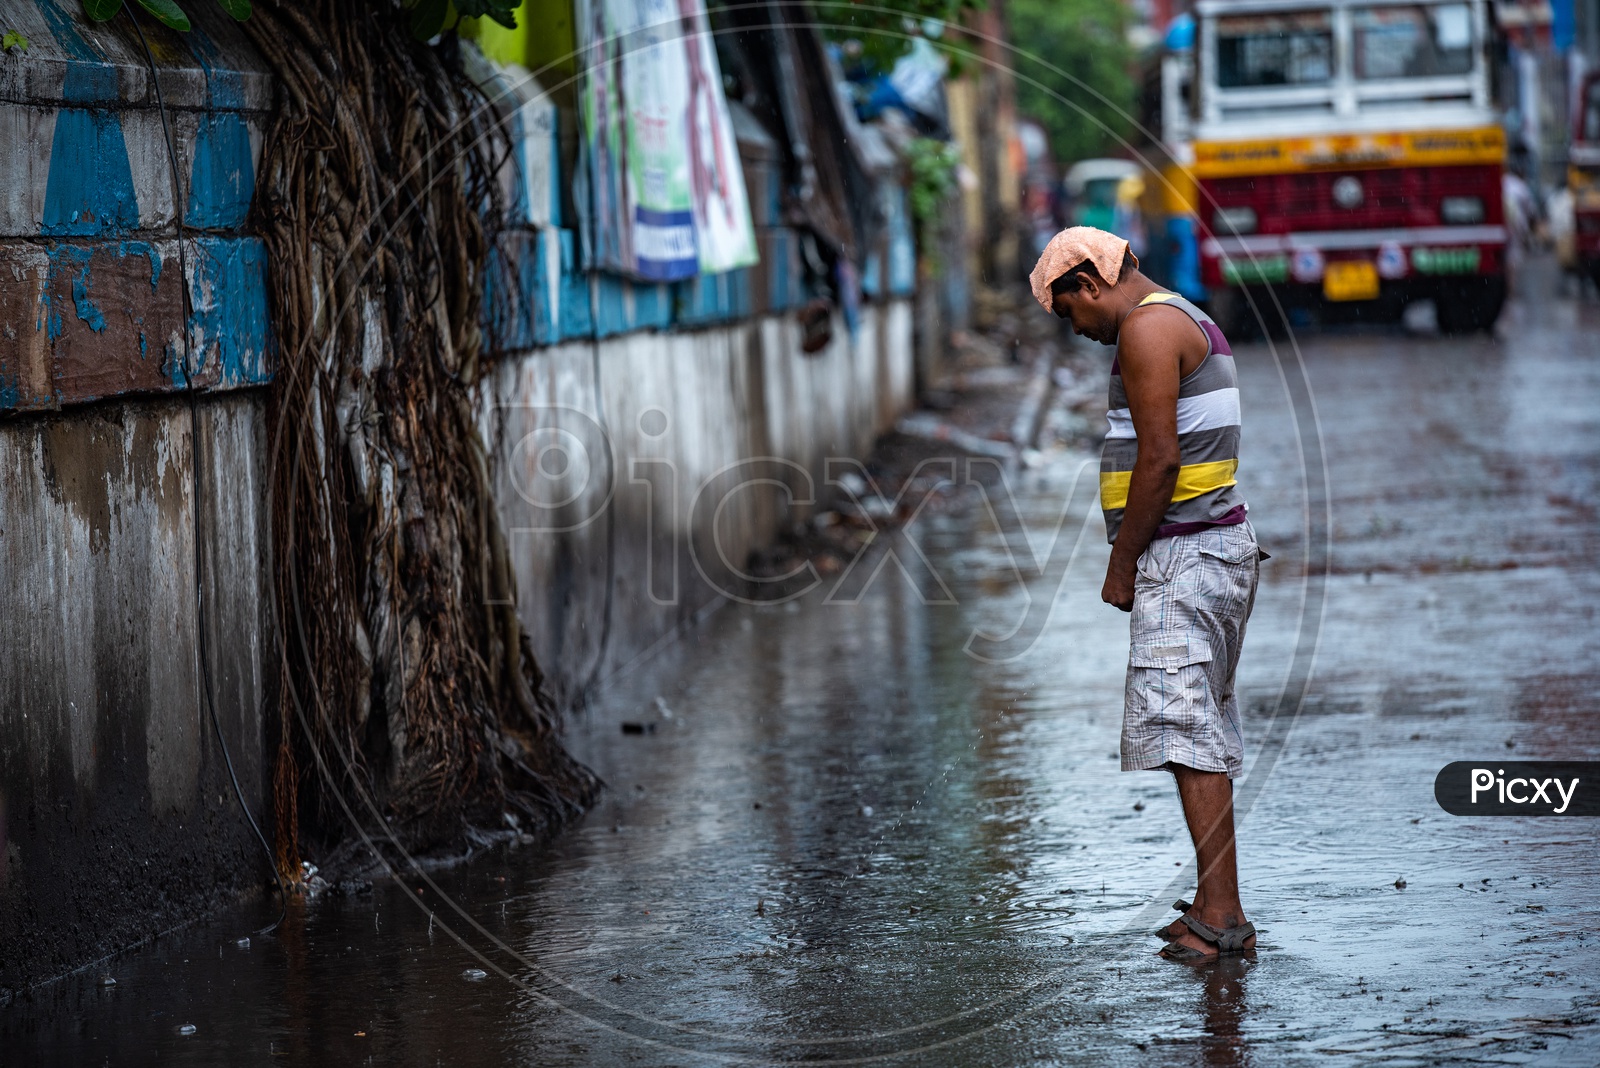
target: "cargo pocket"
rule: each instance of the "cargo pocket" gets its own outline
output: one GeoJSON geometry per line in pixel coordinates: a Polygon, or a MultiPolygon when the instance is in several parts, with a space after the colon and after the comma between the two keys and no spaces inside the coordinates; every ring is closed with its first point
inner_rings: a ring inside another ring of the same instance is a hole
{"type": "Polygon", "coordinates": [[[1259,546],[1252,541],[1239,544],[1208,545],[1198,548],[1204,564],[1197,588],[1214,608],[1225,606],[1236,607],[1249,601],[1255,590],[1259,568],[1259,546]]]}
{"type": "Polygon", "coordinates": [[[1209,679],[1212,649],[1203,638],[1158,634],[1131,644],[1124,723],[1125,751],[1144,753],[1145,767],[1171,760],[1212,771],[1219,765],[1212,755],[1219,745],[1214,702],[1209,679]]]}
{"type": "Polygon", "coordinates": [[[1238,547],[1226,546],[1203,546],[1198,550],[1202,554],[1234,565],[1244,565],[1252,563],[1261,555],[1259,546],[1252,544],[1238,547]]]}
{"type": "Polygon", "coordinates": [[[1201,638],[1165,635],[1156,635],[1134,641],[1130,649],[1130,667],[1141,668],[1158,668],[1171,675],[1179,674],[1183,669],[1208,663],[1212,660],[1212,651],[1208,641],[1201,638]]]}

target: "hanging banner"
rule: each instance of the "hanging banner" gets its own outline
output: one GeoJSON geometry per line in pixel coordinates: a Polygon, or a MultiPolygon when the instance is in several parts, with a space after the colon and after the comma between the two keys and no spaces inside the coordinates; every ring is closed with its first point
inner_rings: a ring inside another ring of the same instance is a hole
{"type": "Polygon", "coordinates": [[[581,101],[590,208],[586,235],[591,265],[651,281],[669,281],[756,264],[756,245],[742,173],[703,0],[578,0],[579,44],[586,68],[581,101]]]}

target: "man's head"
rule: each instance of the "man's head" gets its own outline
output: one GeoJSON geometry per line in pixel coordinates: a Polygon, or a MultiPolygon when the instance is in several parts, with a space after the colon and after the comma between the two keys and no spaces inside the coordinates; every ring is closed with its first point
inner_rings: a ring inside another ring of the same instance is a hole
{"type": "Polygon", "coordinates": [[[1126,302],[1115,299],[1118,290],[1137,270],[1137,259],[1128,250],[1122,260],[1118,285],[1107,284],[1091,261],[1083,261],[1051,282],[1051,311],[1060,318],[1069,319],[1076,333],[1106,345],[1116,344],[1126,302]]]}
{"type": "Polygon", "coordinates": [[[1108,345],[1116,342],[1121,320],[1128,307],[1119,290],[1138,275],[1138,261],[1124,238],[1090,227],[1074,227],[1059,232],[1047,246],[1029,278],[1038,303],[1059,317],[1070,319],[1076,333],[1108,345]]]}

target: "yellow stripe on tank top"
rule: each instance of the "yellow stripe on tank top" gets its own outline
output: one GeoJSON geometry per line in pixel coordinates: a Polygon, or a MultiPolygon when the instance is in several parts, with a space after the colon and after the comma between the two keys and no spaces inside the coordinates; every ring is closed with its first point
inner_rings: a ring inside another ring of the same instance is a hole
{"type": "MultiPolygon", "coordinates": [[[[1236,484],[1237,459],[1181,466],[1171,502],[1185,501],[1236,484]]],[[[1102,472],[1100,476],[1101,508],[1108,510],[1126,508],[1132,471],[1116,472],[1102,472]]]]}

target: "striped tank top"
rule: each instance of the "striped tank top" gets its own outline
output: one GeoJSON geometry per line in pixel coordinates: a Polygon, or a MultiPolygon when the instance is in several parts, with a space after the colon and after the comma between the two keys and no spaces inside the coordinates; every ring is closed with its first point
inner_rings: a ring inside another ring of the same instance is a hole
{"type": "MultiPolygon", "coordinates": [[[[1241,425],[1241,411],[1235,361],[1225,337],[1213,320],[1196,306],[1175,293],[1154,293],[1142,300],[1139,307],[1159,302],[1181,310],[1195,321],[1208,340],[1208,353],[1199,366],[1181,381],[1176,412],[1181,467],[1171,501],[1155,536],[1162,537],[1191,533],[1214,526],[1244,522],[1248,508],[1236,483],[1241,425]]],[[[1138,445],[1118,362],[1112,364],[1108,405],[1108,429],[1101,456],[1100,492],[1109,541],[1114,543],[1122,522],[1138,445]]]]}

